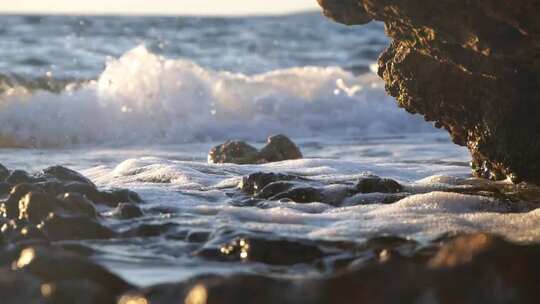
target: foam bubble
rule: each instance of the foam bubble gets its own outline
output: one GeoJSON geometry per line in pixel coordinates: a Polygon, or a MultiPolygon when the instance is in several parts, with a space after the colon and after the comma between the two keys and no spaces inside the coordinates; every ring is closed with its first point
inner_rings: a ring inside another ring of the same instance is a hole
{"type": "Polygon", "coordinates": [[[168,143],[236,138],[245,139],[261,139],[273,133],[284,133],[294,136],[402,133],[432,130],[430,125],[398,108],[395,103],[384,91],[382,81],[372,74],[357,76],[336,67],[301,67],[275,71],[251,76],[205,69],[190,61],[169,59],[152,54],[143,46],[139,46],[118,59],[109,61],[99,79],[85,84],[69,87],[60,94],[42,91],[35,93],[11,93],[0,96],[0,145],[45,146],[63,146],[69,144],[119,143],[123,144],[168,143]]]}
{"type": "Polygon", "coordinates": [[[300,204],[285,201],[267,202],[265,209],[228,205],[230,199],[222,188],[234,189],[243,175],[260,171],[299,174],[316,180],[330,182],[342,180],[353,181],[364,174],[373,173],[383,176],[397,176],[404,168],[388,168],[384,166],[339,160],[311,159],[287,161],[261,165],[237,165],[229,164],[217,165],[146,157],[128,160],[115,167],[107,168],[95,168],[84,172],[101,186],[118,186],[138,190],[151,205],[168,206],[184,212],[212,216],[196,218],[213,229],[223,226],[266,231],[286,236],[333,240],[362,240],[382,235],[396,235],[421,240],[429,240],[449,232],[488,232],[502,235],[514,241],[527,242],[540,241],[540,209],[532,210],[530,206],[516,202],[508,202],[488,197],[437,191],[454,187],[458,184],[474,180],[443,175],[421,176],[407,184],[407,189],[413,194],[392,204],[380,204],[385,194],[358,194],[371,203],[346,203],[341,207],[333,207],[322,203],[300,204]],[[161,184],[163,175],[169,180],[169,184],[161,184]]]}

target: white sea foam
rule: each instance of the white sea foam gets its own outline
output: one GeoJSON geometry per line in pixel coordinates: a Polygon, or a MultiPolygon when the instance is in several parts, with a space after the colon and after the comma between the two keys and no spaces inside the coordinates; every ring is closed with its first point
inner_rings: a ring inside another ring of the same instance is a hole
{"type": "MultiPolygon", "coordinates": [[[[286,236],[326,239],[362,240],[381,235],[393,235],[428,240],[449,232],[470,232],[479,231],[500,234],[516,241],[540,241],[540,209],[532,210],[525,207],[516,214],[518,203],[509,203],[486,197],[445,192],[433,191],[438,189],[444,190],[466,180],[441,174],[425,177],[422,173],[412,180],[403,174],[404,169],[399,167],[392,168],[382,165],[364,164],[360,162],[336,160],[314,159],[288,161],[263,165],[215,165],[193,162],[168,160],[157,158],[139,158],[125,161],[117,166],[95,168],[84,172],[102,186],[123,186],[135,189],[151,202],[148,206],[166,205],[181,213],[197,214],[196,225],[210,229],[216,229],[222,226],[266,231],[286,236]],[[410,192],[417,193],[392,204],[347,204],[343,207],[334,207],[320,203],[302,204],[291,202],[269,202],[265,209],[246,207],[236,207],[229,204],[230,199],[222,188],[235,186],[243,175],[260,171],[290,173],[303,175],[320,181],[353,180],[365,174],[400,177],[410,192]]],[[[445,171],[434,167],[433,172],[445,171]]],[[[414,171],[414,165],[410,165],[409,171],[414,171]]]]}
{"type": "Polygon", "coordinates": [[[433,129],[430,125],[398,108],[395,103],[384,91],[382,82],[373,73],[357,76],[336,67],[303,67],[280,70],[252,76],[205,69],[190,61],[168,59],[152,54],[143,46],[139,46],[118,59],[109,61],[104,71],[98,79],[79,88],[72,87],[60,94],[41,91],[33,94],[13,92],[0,97],[0,144],[9,145],[60,146],[76,143],[88,144],[113,142],[125,144],[142,143],[180,143],[188,141],[215,140],[234,138],[249,139],[261,139],[273,133],[285,133],[291,136],[302,136],[348,134],[373,134],[426,131],[433,129]]]}

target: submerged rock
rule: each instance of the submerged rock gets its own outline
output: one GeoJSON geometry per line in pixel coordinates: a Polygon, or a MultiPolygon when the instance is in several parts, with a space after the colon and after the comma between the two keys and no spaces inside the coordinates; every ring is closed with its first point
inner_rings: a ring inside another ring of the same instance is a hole
{"type": "MultiPolygon", "coordinates": [[[[396,254],[392,249],[406,246],[417,246],[417,244],[398,238],[387,238],[369,241],[365,246],[372,246],[377,255],[369,262],[352,266],[332,275],[315,277],[293,278],[248,274],[200,276],[181,283],[173,284],[164,284],[128,293],[120,298],[127,299],[157,303],[305,303],[316,304],[345,303],[367,303],[380,304],[401,303],[405,304],[422,303],[537,303],[537,288],[540,279],[538,255],[540,251],[540,245],[516,245],[494,236],[483,234],[472,234],[444,240],[444,244],[438,248],[417,251],[412,256],[396,254]],[[201,302],[190,302],[196,300],[201,302]]],[[[225,245],[225,251],[236,254],[241,240],[234,243],[225,245]]]]}
{"type": "Polygon", "coordinates": [[[267,141],[267,145],[260,150],[260,151],[248,144],[242,141],[228,141],[211,149],[208,155],[208,163],[224,163],[247,164],[257,164],[282,161],[286,160],[299,159],[303,157],[298,147],[287,137],[283,135],[277,135],[275,136],[270,136],[267,141]]]}
{"type": "Polygon", "coordinates": [[[0,269],[0,292],[2,299],[2,303],[7,304],[34,303],[32,304],[46,304],[46,299],[42,296],[41,289],[42,281],[28,274],[21,272],[17,272],[6,269],[0,269]]]}
{"type": "Polygon", "coordinates": [[[10,184],[14,185],[22,183],[33,183],[39,180],[31,176],[28,172],[21,170],[15,170],[10,173],[10,174],[6,179],[5,181],[10,184]]]}
{"type": "Polygon", "coordinates": [[[115,217],[121,219],[131,219],[140,217],[144,215],[141,209],[136,205],[132,203],[120,203],[112,212],[111,214],[115,217]]]}
{"type": "Polygon", "coordinates": [[[127,291],[132,288],[131,285],[102,267],[93,263],[89,260],[67,251],[58,250],[42,247],[27,247],[20,251],[20,255],[12,262],[11,269],[18,271],[22,271],[50,284],[50,289],[45,293],[47,297],[54,296],[59,298],[75,296],[73,290],[78,290],[81,292],[80,297],[94,297],[98,299],[105,299],[107,303],[111,303],[116,296],[127,291]],[[69,286],[71,290],[61,290],[69,286]]]}
{"type": "Polygon", "coordinates": [[[242,141],[228,141],[223,144],[215,147],[211,149],[208,155],[208,163],[227,163],[246,164],[257,163],[258,150],[252,146],[242,141]]]}
{"type": "Polygon", "coordinates": [[[467,146],[473,158],[473,172],[475,176],[500,180],[508,177],[515,181],[527,181],[540,184],[540,137],[540,105],[538,101],[540,94],[540,22],[537,17],[540,12],[540,6],[536,0],[500,1],[398,0],[377,1],[371,0],[318,0],[327,16],[345,24],[361,24],[374,20],[383,21],[386,26],[386,33],[394,40],[379,59],[379,74],[386,82],[386,90],[397,99],[399,105],[412,113],[421,113],[428,121],[435,121],[437,127],[447,129],[456,144],[467,146]]]}
{"type": "Polygon", "coordinates": [[[96,188],[95,184],[81,174],[77,172],[62,166],[53,166],[48,168],[44,169],[40,176],[44,178],[49,179],[53,178],[65,183],[68,182],[74,182],[83,183],[88,185],[94,188],[96,188]]]}
{"type": "Polygon", "coordinates": [[[244,177],[238,186],[241,191],[251,196],[252,200],[241,199],[233,203],[238,206],[251,206],[256,205],[261,206],[260,200],[271,200],[269,201],[288,200],[297,203],[313,203],[318,202],[335,206],[344,205],[361,204],[392,203],[404,198],[411,193],[403,193],[404,187],[394,180],[375,176],[371,176],[363,178],[355,185],[350,182],[331,183],[313,180],[299,176],[275,173],[257,172],[244,177]],[[365,194],[378,193],[382,195],[367,195],[365,194]]]}
{"type": "Polygon", "coordinates": [[[46,241],[54,241],[97,239],[108,239],[118,234],[98,222],[99,216],[95,206],[97,204],[115,207],[122,203],[128,204],[118,208],[122,211],[121,215],[132,217],[142,215],[139,207],[128,205],[143,202],[137,193],[124,189],[116,189],[102,192],[98,190],[92,182],[78,173],[63,167],[57,166],[46,169],[36,177],[30,175],[23,171],[12,171],[11,177],[14,173],[26,177],[16,181],[26,181],[9,187],[11,189],[8,197],[0,201],[0,223],[2,227],[0,234],[0,241],[10,243],[17,243],[36,240],[46,241]]]}
{"type": "Polygon", "coordinates": [[[283,135],[276,135],[274,136],[270,136],[267,140],[267,145],[261,149],[259,153],[259,157],[266,162],[276,162],[286,160],[302,159],[303,156],[298,147],[287,137],[283,135]]]}
{"type": "Polygon", "coordinates": [[[251,195],[256,195],[260,192],[267,186],[272,183],[280,181],[287,181],[298,180],[303,179],[298,176],[275,173],[257,172],[244,177],[238,187],[243,191],[251,195]]]}
{"type": "Polygon", "coordinates": [[[246,261],[263,263],[271,265],[288,265],[312,263],[325,257],[336,253],[324,253],[317,242],[305,240],[288,239],[266,234],[267,235],[260,235],[254,232],[245,234],[228,231],[223,231],[211,236],[211,239],[200,249],[195,252],[195,255],[213,260],[228,261],[246,261]]]}
{"type": "Polygon", "coordinates": [[[358,182],[357,187],[358,191],[362,193],[397,193],[403,191],[403,187],[397,182],[391,179],[376,177],[378,176],[371,176],[369,177],[363,178],[358,182]]]}
{"type": "Polygon", "coordinates": [[[100,192],[100,203],[104,204],[111,207],[117,207],[121,203],[133,203],[135,204],[143,202],[142,198],[135,192],[127,189],[115,189],[110,191],[100,192]]]}

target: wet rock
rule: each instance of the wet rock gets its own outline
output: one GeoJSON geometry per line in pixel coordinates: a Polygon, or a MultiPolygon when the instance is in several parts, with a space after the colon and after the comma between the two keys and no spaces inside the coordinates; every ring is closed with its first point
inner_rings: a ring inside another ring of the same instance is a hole
{"type": "Polygon", "coordinates": [[[321,190],[313,187],[298,187],[291,189],[276,195],[269,200],[277,200],[288,199],[293,201],[297,203],[306,203],[321,202],[325,201],[324,196],[321,190]]]}
{"type": "Polygon", "coordinates": [[[74,193],[66,193],[57,197],[38,191],[29,192],[19,200],[18,207],[19,212],[18,219],[21,220],[26,220],[32,223],[37,224],[54,215],[68,216],[85,217],[95,219],[97,215],[96,211],[92,203],[82,195],[74,193]]]}
{"type": "Polygon", "coordinates": [[[208,157],[208,163],[226,163],[247,164],[256,163],[257,161],[258,150],[257,149],[242,141],[228,141],[223,144],[215,147],[210,150],[208,157]]]}
{"type": "Polygon", "coordinates": [[[0,215],[5,218],[14,219],[18,217],[19,213],[19,201],[27,194],[32,191],[39,191],[39,188],[32,184],[24,183],[23,184],[19,184],[11,188],[10,194],[6,200],[0,204],[0,215]]]}
{"type": "Polygon", "coordinates": [[[228,141],[211,149],[208,155],[208,162],[211,163],[257,164],[295,159],[299,159],[303,157],[298,147],[287,137],[283,135],[276,135],[268,138],[266,146],[259,150],[242,141],[228,141]]]}
{"type": "Polygon", "coordinates": [[[62,185],[61,192],[66,193],[77,193],[83,195],[90,200],[96,204],[100,204],[105,200],[99,190],[90,185],[86,183],[74,182],[70,182],[62,185]]]}
{"type": "Polygon", "coordinates": [[[186,241],[196,243],[202,243],[207,241],[210,235],[210,233],[206,231],[189,231],[185,239],[186,241]]]}
{"type": "Polygon", "coordinates": [[[120,219],[131,219],[141,217],[144,215],[141,209],[136,205],[132,203],[120,203],[112,213],[112,217],[113,216],[120,219]]]}
{"type": "Polygon", "coordinates": [[[117,207],[121,203],[142,203],[143,201],[141,197],[136,193],[132,191],[125,189],[117,189],[108,191],[104,192],[101,192],[101,200],[100,202],[108,206],[113,207],[117,207]]]}
{"type": "Polygon", "coordinates": [[[77,172],[62,166],[54,166],[47,168],[42,171],[41,176],[47,179],[53,178],[58,180],[64,183],[71,182],[76,182],[86,184],[94,188],[96,188],[95,184],[93,183],[87,178],[77,172]]]}
{"type": "Polygon", "coordinates": [[[6,179],[5,181],[10,184],[14,185],[24,183],[32,183],[36,182],[36,178],[33,177],[29,175],[26,171],[20,170],[15,170],[10,173],[10,174],[6,179]]]}
{"type": "Polygon", "coordinates": [[[10,193],[12,186],[9,184],[4,182],[0,182],[0,197],[7,195],[10,193]]]}
{"type": "Polygon", "coordinates": [[[31,191],[20,199],[18,207],[19,211],[18,220],[26,220],[37,225],[47,218],[56,213],[64,213],[64,204],[60,201],[54,197],[48,195],[41,192],[37,192],[31,191]]]}
{"type": "Polygon", "coordinates": [[[95,207],[93,203],[85,196],[79,193],[69,192],[59,195],[57,198],[63,202],[64,202],[64,206],[71,214],[84,216],[88,217],[92,219],[97,219],[97,212],[95,207]]]}
{"type": "Polygon", "coordinates": [[[363,0],[319,0],[325,11],[326,15],[346,24],[362,24],[372,19],[385,22],[386,32],[394,41],[379,58],[379,74],[385,81],[388,93],[397,98],[398,104],[409,112],[423,114],[426,120],[434,121],[436,126],[447,130],[456,144],[469,147],[473,160],[473,175],[499,180],[509,178],[515,182],[524,181],[540,184],[540,138],[540,120],[534,118],[540,116],[540,105],[537,101],[540,95],[540,22],[537,17],[540,7],[537,1],[523,0],[509,2],[501,1],[472,1],[458,2],[451,0],[391,0],[385,1],[363,0]]]}
{"type": "Polygon", "coordinates": [[[147,288],[137,292],[133,292],[123,295],[120,299],[119,304],[142,303],[162,304],[175,303],[197,304],[202,303],[248,303],[269,304],[318,303],[313,301],[315,292],[308,292],[299,288],[295,288],[290,282],[283,280],[254,275],[236,275],[231,277],[211,276],[206,276],[195,278],[187,282],[176,284],[164,284],[147,288]]]}
{"type": "Polygon", "coordinates": [[[403,187],[397,182],[393,180],[389,179],[373,176],[360,179],[357,185],[357,190],[362,193],[397,193],[403,191],[403,187]]]}
{"type": "Polygon", "coordinates": [[[307,179],[299,176],[274,173],[269,173],[257,172],[249,175],[243,178],[238,187],[243,192],[251,196],[251,200],[243,198],[234,200],[234,204],[238,206],[249,206],[260,205],[258,200],[289,200],[298,203],[311,203],[318,202],[335,206],[348,205],[383,203],[387,204],[395,202],[405,197],[410,194],[402,193],[404,187],[394,180],[372,176],[363,178],[355,185],[350,182],[333,182],[329,183],[307,179]],[[369,196],[370,193],[387,194],[385,195],[373,195],[369,196]]]}
{"type": "Polygon", "coordinates": [[[4,182],[10,174],[10,172],[6,167],[1,164],[0,165],[0,182],[4,182]]]}
{"type": "Polygon", "coordinates": [[[259,151],[259,157],[267,162],[275,162],[287,160],[301,159],[303,156],[298,147],[287,137],[283,135],[277,135],[271,136],[267,139],[267,145],[259,151]]]}
{"type": "Polygon", "coordinates": [[[360,1],[354,0],[342,0],[338,1],[332,0],[317,0],[323,9],[323,14],[328,17],[341,23],[349,25],[358,24],[364,24],[374,20],[366,11],[360,1]]]}
{"type": "Polygon", "coordinates": [[[47,239],[52,241],[71,240],[107,239],[114,237],[115,233],[110,229],[102,225],[96,221],[87,217],[53,215],[46,218],[40,226],[41,230],[47,238],[47,239]]]}
{"type": "MultiPolygon", "coordinates": [[[[20,229],[16,229],[11,233],[11,237],[10,242],[18,243],[21,242],[31,240],[33,241],[38,240],[42,240],[46,242],[47,238],[39,228],[35,225],[30,224],[25,226],[20,229]]],[[[17,228],[16,226],[13,228],[17,228]]]]}
{"type": "Polygon", "coordinates": [[[12,269],[25,272],[39,278],[44,281],[49,282],[59,282],[60,287],[65,282],[91,282],[91,290],[95,293],[100,293],[103,289],[112,298],[132,288],[129,284],[120,278],[86,259],[69,252],[41,247],[29,247],[22,250],[17,258],[12,264],[12,269]]]}
{"type": "Polygon", "coordinates": [[[281,181],[277,181],[271,183],[267,185],[259,191],[253,196],[256,198],[269,199],[277,197],[280,194],[288,191],[292,189],[295,185],[294,183],[281,181]]]}
{"type": "Polygon", "coordinates": [[[47,301],[47,303],[66,303],[89,304],[112,304],[116,303],[115,299],[115,295],[110,293],[105,287],[93,281],[87,280],[65,280],[52,283],[49,282],[42,284],[40,288],[42,295],[47,301]]]}
{"type": "MultiPolygon", "coordinates": [[[[274,182],[283,181],[301,180],[301,178],[297,176],[281,174],[273,173],[257,172],[244,177],[238,187],[244,192],[251,195],[256,195],[268,185],[274,182]]],[[[274,195],[278,193],[274,193],[274,195]]]]}
{"type": "Polygon", "coordinates": [[[309,264],[326,256],[327,254],[321,250],[316,243],[305,240],[287,239],[269,235],[258,235],[255,233],[249,233],[244,235],[228,231],[224,231],[210,237],[211,238],[202,248],[195,252],[195,255],[211,259],[223,261],[246,261],[259,262],[274,265],[282,265],[309,264]]]}
{"type": "MultiPolygon", "coordinates": [[[[372,249],[378,257],[373,261],[346,268],[332,275],[315,278],[289,279],[270,278],[262,275],[202,276],[180,284],[160,285],[140,291],[137,296],[151,300],[155,303],[165,303],[190,300],[194,293],[203,295],[206,303],[226,303],[245,300],[255,303],[373,303],[377,304],[400,303],[537,303],[537,287],[540,280],[540,274],[536,270],[540,263],[537,258],[540,251],[540,245],[516,245],[494,236],[482,234],[472,234],[445,240],[440,249],[423,251],[420,258],[413,256],[418,244],[401,238],[387,237],[371,240],[356,250],[372,249]],[[266,292],[273,289],[271,295],[266,292]]],[[[242,247],[248,243],[237,240],[222,246],[224,252],[239,258],[249,259],[251,252],[242,255],[242,247]]],[[[274,250],[279,253],[278,246],[274,250]]]]}
{"type": "Polygon", "coordinates": [[[42,296],[41,289],[42,281],[26,273],[13,271],[6,269],[0,269],[0,292],[2,299],[2,303],[7,304],[19,304],[23,303],[42,304],[47,304],[46,299],[42,296]]]}

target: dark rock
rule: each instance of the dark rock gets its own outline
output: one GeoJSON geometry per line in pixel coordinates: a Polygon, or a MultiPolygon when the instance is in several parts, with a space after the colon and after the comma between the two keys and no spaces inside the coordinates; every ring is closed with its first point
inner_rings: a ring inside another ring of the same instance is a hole
{"type": "Polygon", "coordinates": [[[187,235],[185,239],[187,240],[185,241],[196,243],[202,243],[207,241],[209,237],[210,233],[206,231],[190,231],[187,235]]]}
{"type": "Polygon", "coordinates": [[[142,203],[143,201],[141,197],[136,193],[132,191],[125,189],[110,190],[112,191],[101,192],[101,203],[111,207],[117,207],[121,203],[142,203]]]}
{"type": "Polygon", "coordinates": [[[278,181],[277,182],[273,182],[267,185],[255,194],[254,197],[257,198],[269,199],[287,191],[288,191],[295,186],[295,184],[290,182],[278,181]]]}
{"type": "Polygon", "coordinates": [[[273,201],[287,199],[299,203],[308,203],[319,202],[335,206],[368,203],[393,203],[411,194],[405,193],[398,193],[403,191],[403,187],[396,181],[389,179],[372,176],[363,178],[358,182],[356,186],[348,182],[340,182],[326,183],[292,175],[259,172],[247,176],[243,178],[238,187],[241,191],[251,196],[251,200],[241,196],[237,196],[233,198],[233,204],[240,206],[256,206],[261,207],[265,204],[259,200],[269,200],[273,201]],[[362,197],[357,197],[359,193],[372,193],[389,194],[384,196],[362,197]]]}
{"type": "MultiPolygon", "coordinates": [[[[373,240],[365,245],[374,249],[378,256],[377,260],[363,265],[350,267],[332,275],[315,278],[287,279],[272,278],[262,275],[200,276],[183,283],[159,285],[129,295],[155,303],[187,303],[193,299],[202,299],[203,303],[316,303],[324,304],[337,303],[370,303],[379,304],[402,303],[406,304],[421,303],[537,303],[537,287],[540,280],[539,265],[540,245],[517,245],[493,236],[482,234],[465,235],[449,240],[440,248],[429,254],[431,258],[411,258],[404,256],[393,258],[395,248],[418,245],[405,240],[390,237],[373,240]]],[[[237,256],[239,242],[224,244],[225,251],[237,256]]],[[[279,253],[278,246],[274,250],[279,253]]]]}
{"type": "Polygon", "coordinates": [[[309,292],[296,287],[290,282],[284,280],[254,275],[237,275],[229,277],[213,276],[205,276],[192,279],[187,282],[178,284],[164,284],[144,289],[138,292],[133,292],[123,295],[120,299],[119,304],[142,303],[162,304],[177,303],[195,304],[202,303],[246,303],[269,304],[318,303],[313,301],[317,292],[309,292]]]}
{"type": "Polygon", "coordinates": [[[455,143],[469,148],[473,158],[473,172],[476,176],[502,180],[507,177],[516,182],[525,181],[540,184],[540,140],[537,135],[540,131],[540,106],[537,101],[540,95],[540,22],[537,17],[540,10],[540,4],[536,0],[500,1],[472,1],[458,2],[451,0],[391,0],[385,1],[363,0],[319,0],[327,15],[345,23],[361,24],[370,19],[383,21],[386,26],[386,32],[394,41],[379,59],[379,74],[386,82],[387,91],[398,100],[399,105],[412,113],[421,113],[427,120],[436,122],[436,127],[447,129],[455,143]]]}
{"type": "Polygon", "coordinates": [[[403,187],[397,182],[393,180],[384,178],[385,179],[374,176],[371,177],[363,178],[358,182],[357,186],[357,190],[362,193],[376,193],[374,192],[383,193],[395,193],[403,191],[403,187]]]}
{"type": "Polygon", "coordinates": [[[356,0],[342,0],[338,1],[332,0],[318,0],[319,4],[323,7],[323,11],[324,15],[338,22],[349,25],[358,24],[364,24],[369,22],[373,20],[373,19],[365,10],[360,1],[356,0]]]}
{"type": "Polygon", "coordinates": [[[42,281],[26,273],[13,271],[6,269],[0,269],[0,293],[2,298],[1,302],[4,304],[19,304],[23,303],[42,304],[47,304],[46,299],[42,296],[41,289],[42,281]]]}
{"type": "Polygon", "coordinates": [[[12,186],[9,184],[4,182],[0,182],[0,197],[7,195],[10,193],[12,186]]]}
{"type": "Polygon", "coordinates": [[[44,220],[40,227],[40,228],[50,241],[73,240],[104,239],[109,239],[116,235],[112,230],[102,225],[94,220],[87,217],[78,217],[54,215],[44,220]]]}
{"type": "Polygon", "coordinates": [[[244,177],[238,187],[244,192],[251,195],[256,195],[268,185],[274,182],[283,181],[289,181],[302,179],[297,176],[281,174],[259,172],[251,174],[246,177],[244,177]]]}
{"type": "Polygon", "coordinates": [[[32,184],[25,183],[19,184],[11,188],[10,194],[6,201],[2,202],[0,208],[0,213],[2,217],[10,219],[14,219],[18,217],[19,213],[19,201],[28,193],[32,191],[39,191],[38,187],[32,184]]]}
{"type": "Polygon", "coordinates": [[[64,204],[59,200],[54,197],[48,195],[44,193],[40,192],[31,191],[20,199],[18,207],[19,211],[18,219],[22,220],[26,220],[32,223],[37,224],[41,223],[42,221],[56,213],[64,213],[64,204]]]}
{"type": "Polygon", "coordinates": [[[63,303],[92,304],[112,304],[116,303],[115,298],[116,294],[111,294],[105,287],[93,281],[87,280],[64,280],[62,281],[57,281],[53,283],[48,283],[41,285],[41,291],[44,298],[47,299],[47,303],[63,303]]]}
{"type": "Polygon", "coordinates": [[[127,291],[132,288],[129,284],[120,278],[86,259],[69,252],[58,250],[53,250],[42,247],[29,247],[22,250],[19,256],[12,264],[12,269],[23,271],[41,279],[47,282],[79,282],[83,281],[92,282],[92,286],[93,292],[99,293],[98,289],[104,290],[113,297],[127,291]],[[94,288],[97,286],[101,288],[94,288]]]}
{"type": "Polygon", "coordinates": [[[215,147],[210,150],[208,157],[208,163],[229,163],[244,164],[257,163],[258,150],[257,149],[242,141],[228,141],[223,144],[215,147]]]}
{"type": "Polygon", "coordinates": [[[15,170],[11,172],[11,174],[6,178],[5,182],[6,182],[13,185],[24,183],[32,183],[36,182],[36,179],[28,174],[26,171],[20,170],[15,170]]]}
{"type": "Polygon", "coordinates": [[[302,159],[303,156],[298,147],[287,137],[283,135],[277,135],[271,136],[267,139],[267,145],[259,151],[259,157],[267,162],[275,162],[287,160],[302,159]]]}
{"type": "Polygon", "coordinates": [[[144,215],[141,209],[136,205],[132,203],[120,203],[112,213],[113,216],[120,219],[131,219],[141,217],[144,215]]]}
{"type": "Polygon", "coordinates": [[[83,196],[79,194],[70,193],[66,193],[57,198],[44,192],[32,191],[23,196],[19,201],[18,208],[19,211],[18,220],[26,220],[32,223],[37,224],[54,215],[66,216],[85,217],[94,219],[98,216],[92,202],[91,202],[83,196]]]}
{"type": "Polygon", "coordinates": [[[291,189],[276,195],[269,199],[274,200],[289,199],[297,203],[303,203],[322,202],[325,200],[322,191],[316,188],[310,187],[297,187],[292,189],[291,189]]]}
{"type": "Polygon", "coordinates": [[[64,207],[70,214],[75,215],[79,215],[88,217],[92,219],[97,219],[97,212],[92,202],[85,196],[78,193],[71,192],[69,193],[65,193],[58,196],[58,199],[64,202],[64,207]]]}
{"type": "Polygon", "coordinates": [[[14,235],[12,232],[12,236],[10,242],[19,242],[29,240],[47,240],[46,236],[43,233],[43,232],[34,225],[31,224],[24,227],[17,231],[16,230],[14,235]]]}
{"type": "Polygon", "coordinates": [[[62,185],[61,192],[70,193],[78,193],[85,196],[90,200],[96,204],[102,203],[105,199],[101,193],[93,186],[86,183],[74,182],[70,182],[62,185]]]}
{"type": "Polygon", "coordinates": [[[326,256],[326,254],[313,242],[305,240],[287,239],[269,235],[257,235],[255,232],[244,235],[234,232],[227,231],[217,233],[199,250],[194,253],[198,256],[223,261],[246,261],[259,262],[274,265],[288,265],[312,263],[326,256]]]}
{"type": "Polygon", "coordinates": [[[96,188],[95,184],[85,177],[79,173],[70,169],[66,168],[62,166],[54,166],[45,169],[42,171],[41,176],[48,179],[53,178],[58,180],[64,183],[69,182],[76,182],[83,183],[96,188]]]}
{"type": "Polygon", "coordinates": [[[0,165],[0,182],[4,182],[10,174],[10,172],[6,167],[1,164],[0,165]]]}
{"type": "Polygon", "coordinates": [[[208,155],[208,163],[224,163],[247,164],[257,164],[303,158],[302,154],[296,145],[287,137],[283,135],[276,135],[268,138],[267,145],[260,150],[260,151],[246,143],[242,141],[228,141],[211,149],[208,155]]]}

